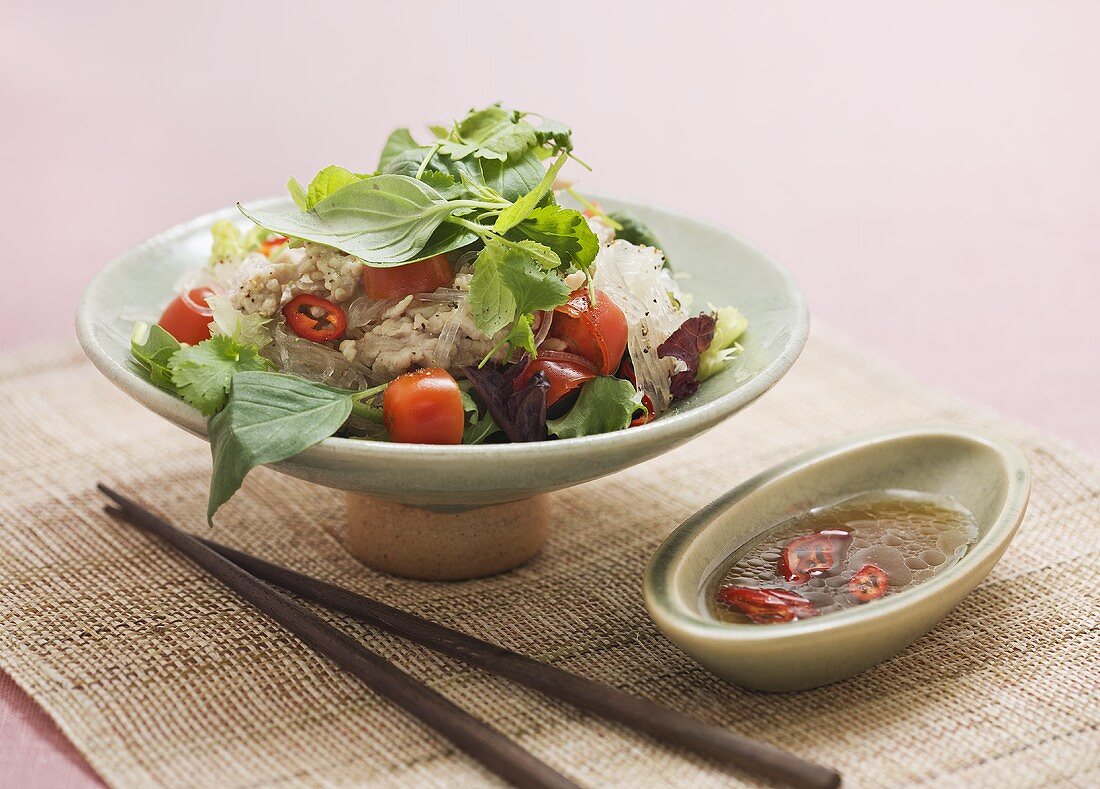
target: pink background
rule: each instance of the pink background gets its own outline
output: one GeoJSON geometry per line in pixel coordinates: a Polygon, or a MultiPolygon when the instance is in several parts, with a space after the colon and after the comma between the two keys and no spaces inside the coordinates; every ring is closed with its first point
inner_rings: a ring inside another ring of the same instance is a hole
{"type": "MultiPolygon", "coordinates": [[[[596,167],[581,186],[647,200],[707,217],[752,239],[794,271],[816,315],[939,386],[1095,449],[1100,449],[1100,328],[1100,84],[1100,4],[1090,2],[730,3],[587,2],[371,3],[35,3],[6,1],[0,9],[0,162],[5,256],[0,349],[72,335],[73,314],[82,286],[103,263],[154,233],[209,209],[279,191],[290,174],[305,178],[329,162],[370,170],[386,134],[393,126],[445,120],[496,98],[573,123],[580,155],[596,167]]],[[[86,782],[90,774],[41,713],[0,675],[0,785],[27,787],[86,782]]]]}

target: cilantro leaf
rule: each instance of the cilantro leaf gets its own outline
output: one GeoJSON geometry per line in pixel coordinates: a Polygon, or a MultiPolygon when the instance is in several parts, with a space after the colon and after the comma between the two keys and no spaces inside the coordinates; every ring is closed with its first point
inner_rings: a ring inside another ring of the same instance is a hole
{"type": "MultiPolygon", "coordinates": [[[[551,310],[567,301],[570,291],[562,278],[554,273],[543,270],[531,255],[521,253],[507,256],[506,264],[501,267],[501,278],[514,297],[517,314],[524,315],[543,310],[551,310]]],[[[521,244],[529,244],[533,242],[521,242],[521,244]]]]}
{"type": "Polygon", "coordinates": [[[599,240],[589,226],[584,216],[578,211],[554,205],[549,205],[536,209],[509,232],[508,237],[514,239],[525,238],[539,243],[553,250],[563,263],[572,263],[578,270],[586,270],[594,260],[599,250],[599,240]]]}
{"type": "Polygon", "coordinates": [[[157,324],[149,325],[138,321],[133,327],[131,334],[131,355],[149,374],[151,382],[161,388],[175,392],[175,387],[172,381],[169,363],[171,357],[183,346],[170,334],[157,324]]]}
{"type": "Polygon", "coordinates": [[[573,145],[571,135],[573,130],[563,123],[540,115],[541,121],[540,125],[535,129],[536,138],[539,146],[548,145],[555,151],[572,151],[573,145]]]}
{"type": "Polygon", "coordinates": [[[641,396],[630,382],[609,376],[600,376],[584,384],[575,405],[560,419],[547,421],[548,432],[561,438],[570,438],[616,431],[629,427],[634,414],[641,406],[641,396]]]}
{"type": "Polygon", "coordinates": [[[168,365],[173,383],[184,400],[198,409],[207,417],[224,407],[232,378],[235,373],[243,371],[261,371],[269,369],[270,365],[258,352],[254,346],[242,346],[235,339],[221,335],[215,335],[197,345],[184,347],[172,355],[168,365]]]}
{"type": "Polygon", "coordinates": [[[527,122],[497,105],[480,110],[472,111],[457,125],[447,139],[436,141],[440,151],[457,161],[472,155],[477,158],[492,159],[504,161],[512,157],[517,157],[537,144],[535,129],[527,122]]]}

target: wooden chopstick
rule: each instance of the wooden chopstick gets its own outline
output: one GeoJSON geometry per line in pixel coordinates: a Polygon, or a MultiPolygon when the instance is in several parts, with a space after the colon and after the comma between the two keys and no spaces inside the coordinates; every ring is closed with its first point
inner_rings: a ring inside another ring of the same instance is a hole
{"type": "MultiPolygon", "coordinates": [[[[841,780],[837,771],[802,759],[786,751],[744,737],[644,699],[541,662],[334,585],[203,538],[184,535],[198,541],[256,577],[279,586],[307,599],[462,661],[643,732],[664,743],[678,746],[770,780],[792,786],[824,789],[839,786],[841,780]]],[[[170,529],[176,529],[137,504],[101,486],[102,490],[127,509],[155,519],[170,529]]]]}
{"type": "Polygon", "coordinates": [[[290,591],[299,596],[479,668],[643,732],[664,743],[676,745],[771,780],[793,786],[818,789],[839,786],[841,776],[833,770],[801,759],[786,751],[741,736],[650,701],[544,663],[388,605],[368,597],[201,537],[197,539],[255,576],[290,591]]]}
{"type": "Polygon", "coordinates": [[[162,539],[272,619],[375,691],[438,732],[460,749],[502,778],[515,785],[577,789],[577,785],[529,753],[514,742],[367,648],[347,634],[324,621],[287,596],[273,589],[243,569],[184,532],[100,483],[98,488],[120,506],[105,508],[110,514],[162,539]]]}

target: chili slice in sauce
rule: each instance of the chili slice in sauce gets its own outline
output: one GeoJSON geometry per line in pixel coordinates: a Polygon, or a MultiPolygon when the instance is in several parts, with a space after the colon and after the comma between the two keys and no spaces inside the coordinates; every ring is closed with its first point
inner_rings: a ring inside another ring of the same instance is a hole
{"type": "Polygon", "coordinates": [[[318,343],[323,343],[341,338],[346,328],[346,316],[344,310],[338,305],[330,301],[311,294],[301,294],[293,299],[284,306],[282,312],[290,329],[300,337],[318,343]]]}

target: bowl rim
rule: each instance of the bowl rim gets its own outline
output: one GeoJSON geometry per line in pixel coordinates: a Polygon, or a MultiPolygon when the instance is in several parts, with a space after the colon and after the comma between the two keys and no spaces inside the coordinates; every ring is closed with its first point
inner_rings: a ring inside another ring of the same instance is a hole
{"type": "Polygon", "coordinates": [[[844,629],[882,621],[905,610],[925,605],[947,587],[966,583],[985,562],[994,558],[1007,547],[1024,516],[1031,489],[1030,467],[1022,451],[998,434],[980,427],[936,423],[869,432],[811,449],[747,479],[688,517],[664,540],[651,557],[643,576],[643,595],[649,613],[662,630],[673,628],[683,634],[711,642],[755,643],[801,639],[827,630],[844,629]],[[673,578],[694,540],[730,505],[764,485],[779,483],[819,463],[877,445],[930,437],[960,439],[985,446],[996,453],[1007,483],[1005,500],[993,523],[965,558],[939,576],[910,590],[867,606],[852,608],[771,628],[749,623],[720,622],[683,603],[674,589],[673,578]]]}
{"type": "MultiPolygon", "coordinates": [[[[523,460],[537,455],[544,460],[588,450],[641,448],[670,439],[701,432],[761,396],[784,376],[800,355],[808,336],[810,323],[807,300],[791,274],[782,264],[747,239],[713,223],[664,206],[592,192],[591,198],[632,208],[652,209],[680,220],[695,223],[731,237],[770,264],[782,284],[784,296],[794,316],[783,348],[769,364],[734,389],[704,404],[629,430],[553,441],[483,445],[427,445],[368,441],[330,436],[295,457],[323,465],[328,460],[343,460],[351,456],[380,460],[426,459],[473,460],[490,457],[523,460]]],[[[96,272],[83,290],[76,316],[76,334],[85,353],[102,375],[147,407],[197,435],[206,438],[206,420],[195,409],[141,377],[136,371],[116,361],[101,345],[95,331],[97,318],[93,313],[94,295],[103,287],[113,271],[148,249],[188,234],[221,218],[238,218],[236,205],[208,212],[159,233],[118,256],[96,272]]],[[[268,207],[288,202],[286,197],[270,197],[247,202],[254,207],[268,207]]]]}

